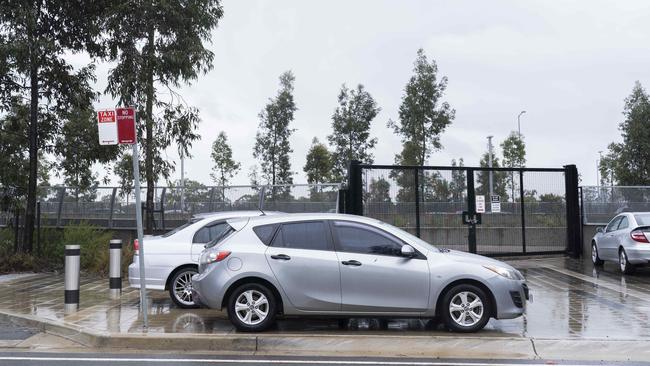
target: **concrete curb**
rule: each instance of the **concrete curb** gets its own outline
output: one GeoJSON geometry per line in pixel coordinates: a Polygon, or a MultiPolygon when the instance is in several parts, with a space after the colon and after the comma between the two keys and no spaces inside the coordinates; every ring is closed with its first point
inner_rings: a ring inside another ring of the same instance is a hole
{"type": "Polygon", "coordinates": [[[394,335],[359,334],[347,335],[259,334],[136,334],[97,332],[29,315],[17,314],[0,310],[0,319],[5,319],[19,325],[35,328],[40,331],[64,338],[87,347],[103,349],[133,349],[144,350],[239,353],[274,355],[370,356],[388,356],[452,358],[499,359],[542,359],[596,361],[642,361],[650,359],[650,351],[647,340],[558,339],[539,339],[508,337],[460,336],[394,335]]]}

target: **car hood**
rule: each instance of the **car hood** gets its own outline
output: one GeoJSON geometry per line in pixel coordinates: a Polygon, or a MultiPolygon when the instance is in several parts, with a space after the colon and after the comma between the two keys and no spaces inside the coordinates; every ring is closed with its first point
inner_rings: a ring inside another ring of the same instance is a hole
{"type": "Polygon", "coordinates": [[[475,254],[453,250],[448,250],[446,249],[441,252],[448,258],[454,261],[465,263],[469,263],[481,265],[493,265],[503,267],[509,269],[515,269],[508,264],[498,260],[475,254]]]}

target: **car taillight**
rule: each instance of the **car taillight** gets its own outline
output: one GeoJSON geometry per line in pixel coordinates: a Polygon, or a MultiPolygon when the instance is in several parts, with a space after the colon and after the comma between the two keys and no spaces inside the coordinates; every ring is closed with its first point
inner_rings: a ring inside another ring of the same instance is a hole
{"type": "Polygon", "coordinates": [[[136,255],[138,255],[139,247],[139,243],[138,239],[134,239],[133,243],[134,253],[136,255]]]}
{"type": "Polygon", "coordinates": [[[641,243],[650,243],[644,232],[640,230],[635,230],[630,233],[631,238],[635,241],[641,243]]]}
{"type": "Polygon", "coordinates": [[[207,263],[219,262],[223,260],[231,254],[231,252],[229,251],[219,251],[215,252],[212,252],[207,255],[206,262],[207,263]]]}

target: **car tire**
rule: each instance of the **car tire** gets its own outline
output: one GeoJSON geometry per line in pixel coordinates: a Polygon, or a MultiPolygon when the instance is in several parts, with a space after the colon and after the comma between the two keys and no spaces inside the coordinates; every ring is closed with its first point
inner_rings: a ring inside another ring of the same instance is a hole
{"type": "Polygon", "coordinates": [[[486,325],[489,320],[491,312],[491,305],[487,294],[480,288],[474,285],[468,284],[461,284],[453,287],[444,293],[441,305],[440,314],[445,325],[452,331],[466,333],[475,332],[482,329],[486,325]]]}
{"type": "Polygon", "coordinates": [[[600,266],[604,264],[604,262],[601,258],[600,260],[599,254],[597,248],[597,246],[595,242],[592,242],[591,252],[592,262],[595,266],[600,266]]]}
{"type": "Polygon", "coordinates": [[[228,313],[229,319],[237,330],[247,332],[259,332],[267,329],[274,324],[277,311],[277,301],[272,291],[262,284],[252,283],[241,285],[231,293],[228,302],[228,313]]]}
{"type": "Polygon", "coordinates": [[[192,284],[191,280],[192,276],[198,273],[198,268],[191,266],[184,267],[174,273],[169,284],[168,289],[171,299],[179,308],[190,309],[198,308],[199,306],[195,304],[192,298],[192,284]]]}
{"type": "Polygon", "coordinates": [[[619,251],[619,268],[623,274],[631,274],[635,272],[635,266],[629,262],[627,255],[624,249],[622,247],[619,251]]]}

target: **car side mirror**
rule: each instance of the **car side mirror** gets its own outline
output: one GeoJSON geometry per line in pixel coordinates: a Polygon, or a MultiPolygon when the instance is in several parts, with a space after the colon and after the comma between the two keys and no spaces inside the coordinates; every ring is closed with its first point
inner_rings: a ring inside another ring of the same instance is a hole
{"type": "Polygon", "coordinates": [[[599,233],[603,233],[604,231],[602,227],[599,227],[595,230],[599,233]]]}
{"type": "Polygon", "coordinates": [[[409,245],[406,244],[401,247],[401,252],[402,256],[409,258],[411,258],[415,256],[415,251],[413,247],[409,245]]]}

